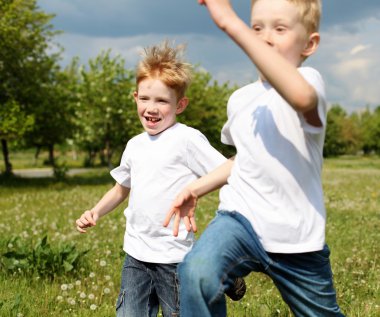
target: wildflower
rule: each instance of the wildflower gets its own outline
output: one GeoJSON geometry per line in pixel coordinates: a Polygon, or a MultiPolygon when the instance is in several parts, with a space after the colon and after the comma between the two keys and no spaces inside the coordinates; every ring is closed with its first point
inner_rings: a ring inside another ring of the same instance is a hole
{"type": "Polygon", "coordinates": [[[58,300],[56,301],[62,301],[63,299],[64,298],[60,295],[59,296],[58,295],[56,299],[58,300]]]}
{"type": "Polygon", "coordinates": [[[86,299],[86,294],[83,292],[80,293],[80,298],[84,299],[85,297],[86,299]]]}
{"type": "Polygon", "coordinates": [[[8,248],[11,248],[9,249],[13,248],[13,244],[11,243],[9,243],[8,246],[8,248]]]}
{"type": "Polygon", "coordinates": [[[109,281],[111,278],[109,275],[105,275],[105,280],[109,281]]]}
{"type": "Polygon", "coordinates": [[[91,300],[95,299],[95,295],[91,293],[91,294],[88,295],[88,298],[91,300]]]}
{"type": "Polygon", "coordinates": [[[71,284],[68,284],[68,289],[72,289],[73,288],[73,284],[69,283],[71,284]]]}
{"type": "Polygon", "coordinates": [[[76,286],[80,286],[81,285],[81,281],[79,280],[78,279],[75,283],[76,286]]]}
{"type": "Polygon", "coordinates": [[[103,267],[107,265],[105,264],[107,264],[105,260],[101,260],[99,264],[101,264],[99,265],[103,267]]]}
{"type": "Polygon", "coordinates": [[[91,310],[96,310],[97,306],[94,304],[93,303],[90,307],[91,310]]]}
{"type": "Polygon", "coordinates": [[[68,298],[67,301],[70,305],[75,305],[75,299],[72,298],[68,298]]]}
{"type": "Polygon", "coordinates": [[[105,294],[109,294],[110,293],[110,289],[109,288],[105,288],[104,291],[105,294]]]}
{"type": "Polygon", "coordinates": [[[68,289],[68,285],[67,284],[63,284],[62,283],[61,288],[62,291],[66,291],[68,289]]]}
{"type": "Polygon", "coordinates": [[[92,271],[89,275],[90,278],[94,278],[95,277],[95,273],[93,272],[92,271]]]}

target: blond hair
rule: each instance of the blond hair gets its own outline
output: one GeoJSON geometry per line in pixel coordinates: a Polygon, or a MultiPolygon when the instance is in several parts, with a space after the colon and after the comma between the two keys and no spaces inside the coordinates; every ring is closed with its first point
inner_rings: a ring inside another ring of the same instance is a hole
{"type": "MultiPolygon", "coordinates": [[[[308,34],[311,34],[319,31],[319,27],[321,16],[322,7],[321,0],[285,0],[293,4],[298,8],[302,24],[304,25],[308,34]]],[[[251,8],[255,3],[259,0],[251,0],[251,8]]]]}
{"type": "Polygon", "coordinates": [[[137,88],[141,81],[148,78],[161,80],[167,86],[175,90],[178,99],[184,97],[186,89],[188,88],[192,78],[192,66],[183,60],[183,56],[185,49],[185,45],[180,45],[176,47],[170,47],[168,41],[161,42],[161,44],[145,48],[143,54],[143,59],[138,64],[136,70],[136,80],[137,88]]]}

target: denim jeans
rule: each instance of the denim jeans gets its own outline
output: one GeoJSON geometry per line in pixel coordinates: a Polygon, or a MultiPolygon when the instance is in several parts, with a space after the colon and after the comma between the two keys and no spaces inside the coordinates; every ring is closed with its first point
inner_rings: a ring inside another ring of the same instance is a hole
{"type": "Polygon", "coordinates": [[[123,266],[122,273],[121,287],[116,306],[116,317],[148,317],[157,316],[160,305],[164,317],[175,317],[179,316],[179,287],[177,273],[177,264],[168,264],[150,263],[139,261],[128,255],[127,255],[123,266]]]}
{"type": "Polygon", "coordinates": [[[249,221],[239,213],[220,211],[201,236],[179,267],[181,312],[181,317],[201,317],[214,316],[221,317],[227,315],[224,292],[232,283],[234,278],[246,276],[252,271],[267,274],[273,281],[295,316],[322,317],[343,316],[337,304],[329,258],[330,252],[326,244],[323,250],[315,252],[292,254],[267,253],[263,248],[249,221]]]}

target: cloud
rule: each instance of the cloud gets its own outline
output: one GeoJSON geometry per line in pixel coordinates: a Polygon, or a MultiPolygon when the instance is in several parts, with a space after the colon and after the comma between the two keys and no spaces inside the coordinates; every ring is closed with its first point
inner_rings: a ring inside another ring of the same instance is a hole
{"type": "MultiPolygon", "coordinates": [[[[157,43],[165,39],[175,39],[177,43],[188,43],[188,58],[191,63],[196,64],[210,72],[217,81],[242,85],[257,79],[257,73],[254,66],[244,53],[213,24],[205,8],[198,5],[196,0],[161,0],[157,1],[147,0],[38,0],[39,5],[47,12],[57,13],[57,17],[52,21],[56,28],[65,31],[57,39],[65,49],[63,64],[68,64],[73,56],[79,56],[82,63],[87,63],[88,58],[94,58],[103,50],[112,49],[112,54],[120,54],[126,61],[126,67],[133,68],[139,59],[139,51],[143,47],[157,43]]],[[[355,110],[368,104],[375,105],[380,104],[380,95],[377,82],[380,75],[380,38],[377,33],[380,28],[380,5],[378,0],[349,1],[343,0],[323,0],[322,41],[317,53],[306,62],[320,71],[325,79],[328,98],[333,103],[339,103],[349,111],[355,110]]],[[[231,0],[241,17],[249,21],[250,0],[231,0]]]]}
{"type": "Polygon", "coordinates": [[[364,45],[361,44],[357,45],[351,49],[350,54],[351,55],[355,55],[361,52],[371,48],[371,45],[364,45]]]}

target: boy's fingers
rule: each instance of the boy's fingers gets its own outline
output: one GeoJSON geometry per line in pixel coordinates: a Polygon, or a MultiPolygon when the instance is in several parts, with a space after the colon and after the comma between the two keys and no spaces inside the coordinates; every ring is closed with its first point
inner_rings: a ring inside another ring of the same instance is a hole
{"type": "Polygon", "coordinates": [[[192,227],[188,216],[185,216],[183,219],[185,226],[187,231],[190,232],[192,229],[192,227]]]}
{"type": "Polygon", "coordinates": [[[178,236],[180,220],[180,214],[181,213],[177,212],[174,219],[173,230],[173,234],[176,238],[178,236]]]}
{"type": "Polygon", "coordinates": [[[190,217],[190,222],[192,230],[194,233],[197,232],[197,228],[196,224],[195,217],[190,217]]]}
{"type": "Polygon", "coordinates": [[[78,226],[77,225],[77,230],[81,233],[86,233],[86,229],[85,231],[82,227],[78,226]]]}
{"type": "Polygon", "coordinates": [[[170,221],[177,209],[176,208],[172,208],[167,214],[164,220],[163,225],[165,227],[167,227],[169,225],[170,221]]]}

